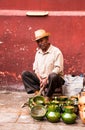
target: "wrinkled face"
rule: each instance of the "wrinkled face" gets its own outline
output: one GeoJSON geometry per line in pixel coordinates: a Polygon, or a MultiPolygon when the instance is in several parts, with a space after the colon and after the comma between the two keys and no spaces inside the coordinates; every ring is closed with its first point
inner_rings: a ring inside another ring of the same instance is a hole
{"type": "Polygon", "coordinates": [[[47,52],[48,47],[49,49],[50,43],[48,41],[48,37],[43,37],[45,38],[42,38],[36,41],[38,46],[41,50],[45,52],[46,50],[47,52]]]}

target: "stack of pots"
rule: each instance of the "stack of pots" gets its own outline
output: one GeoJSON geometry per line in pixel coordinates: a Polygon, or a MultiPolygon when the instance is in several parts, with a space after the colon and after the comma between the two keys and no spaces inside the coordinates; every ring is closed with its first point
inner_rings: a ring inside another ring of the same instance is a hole
{"type": "Polygon", "coordinates": [[[85,92],[84,91],[82,92],[78,95],[78,101],[79,113],[80,117],[82,121],[82,123],[84,123],[85,125],[85,92]]]}

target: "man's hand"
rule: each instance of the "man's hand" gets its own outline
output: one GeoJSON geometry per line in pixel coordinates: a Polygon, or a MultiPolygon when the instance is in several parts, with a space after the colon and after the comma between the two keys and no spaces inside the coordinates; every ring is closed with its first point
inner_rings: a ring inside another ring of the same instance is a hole
{"type": "Polygon", "coordinates": [[[45,87],[47,84],[48,80],[47,76],[46,78],[42,78],[40,81],[40,87],[44,87],[43,86],[45,87]]]}
{"type": "Polygon", "coordinates": [[[47,85],[48,81],[48,77],[42,78],[41,77],[38,72],[37,74],[36,72],[36,74],[40,81],[40,88],[44,86],[45,87],[47,85]]]}

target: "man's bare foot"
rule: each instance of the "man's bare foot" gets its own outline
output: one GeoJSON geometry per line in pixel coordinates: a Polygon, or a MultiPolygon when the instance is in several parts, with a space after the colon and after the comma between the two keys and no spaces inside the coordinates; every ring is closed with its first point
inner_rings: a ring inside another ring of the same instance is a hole
{"type": "Polygon", "coordinates": [[[39,91],[35,91],[35,95],[38,95],[39,93],[39,91]]]}
{"type": "Polygon", "coordinates": [[[45,103],[49,103],[50,99],[49,97],[45,97],[45,103]]]}

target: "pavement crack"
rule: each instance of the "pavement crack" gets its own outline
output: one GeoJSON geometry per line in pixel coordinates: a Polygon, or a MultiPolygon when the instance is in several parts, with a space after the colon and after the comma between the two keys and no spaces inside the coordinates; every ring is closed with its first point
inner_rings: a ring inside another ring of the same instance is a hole
{"type": "Polygon", "coordinates": [[[18,116],[16,120],[15,121],[16,124],[21,115],[21,111],[19,111],[18,114],[18,116]]]}

